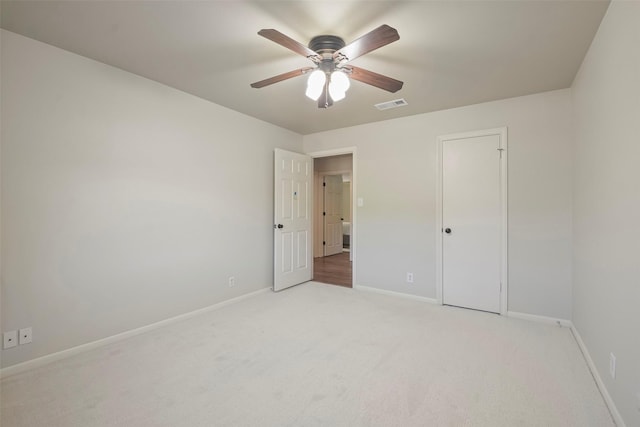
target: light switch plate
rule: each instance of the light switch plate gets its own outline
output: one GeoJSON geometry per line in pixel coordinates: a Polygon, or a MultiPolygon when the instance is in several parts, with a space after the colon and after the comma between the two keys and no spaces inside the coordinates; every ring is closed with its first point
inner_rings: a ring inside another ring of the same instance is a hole
{"type": "Polygon", "coordinates": [[[611,378],[615,379],[616,375],[616,358],[614,354],[612,353],[610,353],[610,357],[609,362],[610,360],[609,369],[611,378]]]}

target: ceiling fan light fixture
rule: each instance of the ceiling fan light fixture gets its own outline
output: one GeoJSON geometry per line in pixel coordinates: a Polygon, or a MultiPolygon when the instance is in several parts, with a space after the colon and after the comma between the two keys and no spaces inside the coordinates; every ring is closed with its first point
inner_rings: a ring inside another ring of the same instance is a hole
{"type": "Polygon", "coordinates": [[[331,97],[334,101],[339,101],[345,98],[346,92],[350,86],[350,81],[348,77],[344,72],[336,70],[331,73],[330,81],[329,86],[329,93],[331,97]]]}
{"type": "Polygon", "coordinates": [[[320,96],[321,95],[326,83],[326,74],[321,69],[315,69],[309,76],[307,83],[306,96],[315,101],[317,101],[320,96]]]}
{"type": "MultiPolygon", "coordinates": [[[[331,35],[320,35],[312,38],[308,46],[304,45],[274,29],[261,29],[258,34],[312,61],[318,69],[309,74],[305,95],[318,103],[318,108],[329,108],[334,102],[345,98],[351,79],[394,93],[402,88],[403,82],[374,72],[350,65],[349,62],[365,54],[399,40],[399,36],[397,30],[385,24],[380,26],[347,45],[342,38],[331,35]]],[[[305,67],[268,78],[251,84],[252,88],[260,88],[298,76],[307,74],[314,68],[305,67]]]]}

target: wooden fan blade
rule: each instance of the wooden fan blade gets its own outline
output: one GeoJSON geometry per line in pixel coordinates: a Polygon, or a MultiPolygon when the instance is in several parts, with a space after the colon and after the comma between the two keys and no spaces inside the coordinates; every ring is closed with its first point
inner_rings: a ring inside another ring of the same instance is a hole
{"type": "Polygon", "coordinates": [[[317,53],[306,46],[287,36],[274,29],[263,29],[258,32],[258,34],[293,51],[317,63],[323,59],[317,53]]]}
{"type": "Polygon", "coordinates": [[[334,61],[342,63],[350,61],[360,56],[398,40],[400,38],[397,30],[387,25],[382,25],[340,49],[333,54],[334,61]]]}
{"type": "Polygon", "coordinates": [[[393,93],[401,89],[403,85],[403,82],[359,67],[349,66],[344,68],[352,72],[348,75],[353,79],[383,89],[393,93]]]}
{"type": "Polygon", "coordinates": [[[295,77],[296,77],[304,74],[316,68],[312,67],[306,67],[300,69],[281,74],[267,79],[253,83],[250,86],[254,88],[261,88],[275,83],[295,77]]]}

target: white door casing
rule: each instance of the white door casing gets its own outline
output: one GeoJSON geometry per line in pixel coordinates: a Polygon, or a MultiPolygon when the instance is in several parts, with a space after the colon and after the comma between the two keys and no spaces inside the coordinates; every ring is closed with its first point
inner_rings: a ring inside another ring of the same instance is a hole
{"type": "Polygon", "coordinates": [[[324,223],[324,256],[334,255],[342,252],[343,244],[342,192],[343,188],[341,175],[326,175],[324,178],[324,209],[323,213],[324,223]]]}
{"type": "Polygon", "coordinates": [[[439,159],[438,211],[439,215],[438,252],[438,299],[439,303],[505,314],[507,310],[507,198],[507,183],[506,128],[443,136],[438,139],[439,159]]]}
{"type": "Polygon", "coordinates": [[[311,280],[312,274],[312,236],[311,205],[313,170],[311,157],[301,154],[275,148],[274,163],[274,281],[273,290],[277,291],[311,280]]]}

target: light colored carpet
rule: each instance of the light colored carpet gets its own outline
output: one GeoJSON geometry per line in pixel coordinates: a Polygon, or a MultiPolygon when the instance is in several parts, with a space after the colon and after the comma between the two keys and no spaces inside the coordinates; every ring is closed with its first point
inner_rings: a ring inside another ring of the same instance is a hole
{"type": "Polygon", "coordinates": [[[210,313],[2,380],[2,426],[135,426],[565,426],[610,426],[614,425],[569,329],[473,311],[441,306],[333,286],[309,283],[278,293],[264,293],[210,313]]]}

